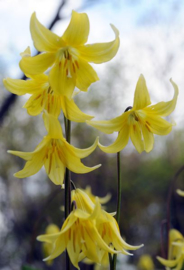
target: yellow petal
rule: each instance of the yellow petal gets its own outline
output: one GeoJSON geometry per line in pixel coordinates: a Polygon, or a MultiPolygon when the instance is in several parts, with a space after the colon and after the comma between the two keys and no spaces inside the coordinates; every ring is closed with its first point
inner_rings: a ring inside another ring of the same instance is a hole
{"type": "Polygon", "coordinates": [[[115,26],[113,25],[111,25],[113,32],[114,30],[115,36],[115,40],[111,41],[112,42],[101,43],[91,44],[79,47],[78,49],[80,53],[80,56],[88,62],[92,62],[97,64],[109,61],[110,60],[115,56],[118,50],[120,42],[119,37],[119,32],[115,26]]]}
{"type": "Polygon", "coordinates": [[[36,17],[36,13],[34,12],[31,17],[30,26],[31,35],[34,43],[35,48],[39,51],[48,51],[52,52],[58,50],[61,46],[62,45],[59,37],[46,28],[38,21],[36,17]]]}
{"type": "Polygon", "coordinates": [[[81,237],[79,228],[77,227],[80,227],[76,225],[75,227],[71,229],[70,236],[69,240],[67,244],[67,250],[71,261],[74,266],[78,269],[80,269],[78,265],[79,260],[79,256],[81,249],[81,245],[82,245],[81,241],[81,237]]]}
{"type": "MultiPolygon", "coordinates": [[[[36,153],[34,153],[33,157],[32,155],[32,159],[27,161],[23,169],[13,175],[18,178],[23,178],[28,177],[35,174],[42,168],[43,164],[43,160],[45,153],[44,148],[43,150],[36,153]]],[[[12,153],[13,151],[10,153],[14,154],[16,153],[12,153]]]]}
{"type": "Polygon", "coordinates": [[[54,62],[55,58],[55,54],[53,53],[45,53],[32,57],[23,57],[20,62],[19,65],[22,71],[26,74],[34,75],[44,73],[54,62]]]}
{"type": "Polygon", "coordinates": [[[94,145],[92,145],[89,147],[85,149],[80,149],[68,144],[66,144],[66,147],[68,147],[68,150],[71,151],[70,149],[72,149],[72,150],[75,155],[76,156],[80,158],[84,158],[90,155],[96,148],[98,144],[99,138],[97,137],[93,144],[94,145]]]}
{"type": "Polygon", "coordinates": [[[64,58],[61,63],[62,64],[56,63],[54,66],[51,70],[49,74],[49,81],[51,86],[55,93],[59,94],[60,95],[66,96],[69,98],[71,98],[75,87],[75,79],[76,78],[68,77],[66,73],[66,68],[64,68],[64,58]]]}
{"type": "Polygon", "coordinates": [[[57,151],[53,151],[55,152],[50,153],[46,159],[44,159],[44,165],[46,172],[51,180],[55,185],[62,185],[64,180],[65,170],[65,166],[63,162],[63,160],[61,160],[61,156],[58,155],[57,151]]]}
{"type": "Polygon", "coordinates": [[[67,168],[73,172],[77,173],[81,173],[82,174],[90,172],[100,167],[102,165],[100,164],[92,167],[88,167],[83,164],[78,157],[76,157],[73,151],[74,150],[68,150],[72,148],[70,148],[68,143],[66,141],[66,144],[68,144],[66,148],[66,146],[62,148],[62,150],[64,154],[66,160],[66,164],[67,168]]]}
{"type": "Polygon", "coordinates": [[[62,41],[63,40],[69,45],[76,46],[81,45],[86,43],[88,38],[89,32],[89,21],[88,17],[86,13],[78,13],[74,11],[72,11],[72,15],[71,20],[69,24],[62,37],[62,41]]]}
{"type": "Polygon", "coordinates": [[[146,84],[146,82],[144,76],[141,74],[138,80],[135,91],[134,96],[134,100],[133,109],[136,110],[142,109],[146,107],[151,104],[150,98],[146,84]]]}
{"type": "Polygon", "coordinates": [[[104,146],[99,143],[99,146],[102,151],[108,153],[113,153],[120,152],[128,143],[129,138],[130,134],[129,126],[128,125],[124,125],[123,129],[119,132],[118,136],[114,143],[109,146],[104,146]]]}
{"type": "Polygon", "coordinates": [[[21,53],[20,54],[21,57],[27,57],[31,56],[31,51],[29,46],[21,53]]]}
{"type": "Polygon", "coordinates": [[[170,133],[172,129],[173,124],[166,121],[166,120],[161,118],[161,117],[155,115],[147,114],[146,119],[146,123],[150,131],[155,134],[160,135],[166,135],[170,133]]]}
{"type": "Polygon", "coordinates": [[[77,218],[75,215],[75,211],[74,211],[72,212],[71,212],[65,221],[62,227],[61,232],[63,234],[67,232],[72,226],[75,222],[76,222],[77,218]]]}
{"type": "Polygon", "coordinates": [[[179,260],[167,260],[162,258],[158,256],[156,257],[159,261],[159,262],[165,266],[170,267],[175,267],[178,261],[179,260]]]}
{"type": "Polygon", "coordinates": [[[172,113],[175,108],[179,92],[177,85],[170,79],[170,81],[173,86],[174,90],[174,94],[173,99],[167,102],[160,102],[147,108],[145,108],[145,111],[150,114],[161,116],[167,116],[172,113]]]}
{"type": "Polygon", "coordinates": [[[45,112],[44,114],[43,112],[43,118],[45,127],[48,133],[48,135],[50,138],[57,139],[63,139],[62,128],[57,118],[56,118],[52,115],[45,112]]]}
{"type": "Polygon", "coordinates": [[[78,66],[80,67],[75,70],[76,76],[76,86],[82,91],[87,91],[89,86],[93,83],[99,80],[98,76],[94,69],[84,60],[82,58],[78,58],[78,66]]]}
{"type": "Polygon", "coordinates": [[[3,80],[4,85],[8,91],[9,91],[14,94],[19,95],[23,95],[28,93],[29,94],[33,94],[37,92],[38,91],[42,90],[42,84],[38,84],[38,81],[34,80],[23,80],[7,78],[3,80]]]}
{"type": "Polygon", "coordinates": [[[62,235],[60,235],[57,239],[54,245],[54,249],[51,255],[43,260],[43,261],[47,261],[53,259],[54,259],[60,255],[62,253],[63,253],[66,247],[65,237],[62,235]]]}
{"type": "Polygon", "coordinates": [[[56,239],[62,234],[59,232],[51,234],[46,234],[38,236],[37,239],[38,241],[42,242],[51,243],[51,244],[56,241],[56,239]]]}
{"type": "Polygon", "coordinates": [[[144,144],[141,131],[139,123],[135,121],[133,125],[130,125],[130,137],[132,141],[132,142],[139,153],[142,153],[140,152],[144,151],[144,144]]]}
{"type": "Polygon", "coordinates": [[[176,190],[176,191],[178,195],[183,196],[184,198],[184,191],[183,191],[179,189],[176,190]]]}
{"type": "Polygon", "coordinates": [[[120,131],[125,124],[126,124],[128,117],[131,112],[132,111],[128,111],[117,117],[110,120],[104,121],[86,121],[89,125],[94,127],[95,128],[107,134],[110,134],[116,131],[116,132],[120,131]]]}
{"type": "Polygon", "coordinates": [[[33,116],[35,116],[41,113],[44,107],[43,108],[42,101],[42,93],[43,92],[32,95],[24,105],[23,108],[26,108],[28,113],[29,114],[33,116]]]}
{"type": "Polygon", "coordinates": [[[150,152],[153,148],[154,142],[154,137],[152,132],[150,132],[150,130],[143,124],[142,126],[141,124],[141,128],[143,137],[144,149],[146,152],[150,152]]]}
{"type": "Polygon", "coordinates": [[[72,121],[77,122],[84,122],[93,118],[93,116],[88,115],[84,113],[80,110],[72,99],[68,99],[68,98],[63,96],[62,98],[61,96],[61,107],[64,114],[66,118],[72,121]]]}

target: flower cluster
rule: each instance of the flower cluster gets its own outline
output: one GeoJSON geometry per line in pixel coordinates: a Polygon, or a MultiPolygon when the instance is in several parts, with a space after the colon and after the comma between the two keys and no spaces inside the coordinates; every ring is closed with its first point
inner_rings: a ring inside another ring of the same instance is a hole
{"type": "Polygon", "coordinates": [[[112,254],[123,253],[121,254],[132,255],[126,250],[136,250],[144,245],[133,246],[126,243],[122,238],[119,231],[119,227],[113,216],[102,209],[98,198],[96,197],[95,203],[93,203],[89,196],[85,192],[80,189],[72,190],[72,201],[73,209],[72,211],[65,221],[59,233],[41,235],[36,239],[51,244],[53,248],[51,254],[44,260],[51,260],[57,257],[67,249],[71,261],[74,266],[79,269],[78,263],[86,258],[96,263],[104,265],[108,265],[108,253],[112,254]]]}

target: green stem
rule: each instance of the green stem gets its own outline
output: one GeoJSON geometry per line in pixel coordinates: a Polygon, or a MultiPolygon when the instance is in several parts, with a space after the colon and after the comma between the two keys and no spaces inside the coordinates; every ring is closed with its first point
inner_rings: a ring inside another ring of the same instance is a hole
{"type": "MultiPolygon", "coordinates": [[[[117,155],[117,180],[118,184],[117,189],[117,208],[116,219],[119,226],[120,220],[121,203],[121,195],[122,191],[121,182],[121,163],[120,152],[118,152],[117,155]]],[[[112,268],[112,270],[115,270],[116,268],[117,259],[117,255],[116,253],[113,257],[112,268]]]]}
{"type": "MultiPolygon", "coordinates": [[[[70,172],[68,168],[66,168],[65,177],[65,219],[67,218],[71,211],[71,185],[70,178],[71,180],[70,172]]],[[[71,124],[70,120],[67,120],[64,115],[65,128],[66,140],[69,144],[71,140],[71,124]]],[[[67,251],[66,254],[66,269],[69,270],[71,269],[71,265],[69,257],[67,251]]]]}

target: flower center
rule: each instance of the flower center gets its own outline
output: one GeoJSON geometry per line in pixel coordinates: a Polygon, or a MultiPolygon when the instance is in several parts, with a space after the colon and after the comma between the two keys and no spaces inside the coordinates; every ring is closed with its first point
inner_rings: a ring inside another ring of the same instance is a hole
{"type": "Polygon", "coordinates": [[[71,77],[75,76],[76,70],[79,69],[78,57],[78,53],[76,49],[70,47],[67,47],[60,49],[57,54],[58,63],[59,65],[59,69],[62,71],[63,68],[65,74],[67,77],[71,77]]]}

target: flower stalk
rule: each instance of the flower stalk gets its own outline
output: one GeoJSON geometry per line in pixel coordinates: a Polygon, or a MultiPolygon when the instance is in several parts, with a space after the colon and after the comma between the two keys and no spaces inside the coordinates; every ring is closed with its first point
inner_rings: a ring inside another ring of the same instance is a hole
{"type": "MultiPolygon", "coordinates": [[[[70,174],[71,174],[68,168],[66,168],[65,179],[65,218],[66,220],[71,211],[71,189],[70,174]]],[[[65,130],[66,138],[66,140],[69,144],[71,140],[71,121],[66,119],[64,115],[65,130]]],[[[66,250],[66,269],[70,270],[71,269],[71,265],[68,253],[66,250]]]]}

